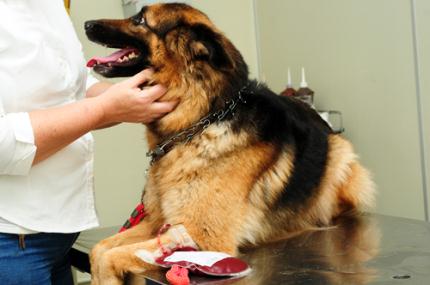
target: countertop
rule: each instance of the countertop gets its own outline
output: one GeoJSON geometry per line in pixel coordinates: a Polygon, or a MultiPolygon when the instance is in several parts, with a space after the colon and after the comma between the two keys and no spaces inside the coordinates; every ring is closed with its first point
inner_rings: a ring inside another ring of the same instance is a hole
{"type": "MultiPolygon", "coordinates": [[[[309,231],[298,234],[282,241],[264,245],[257,248],[243,250],[240,257],[251,265],[252,271],[248,276],[238,279],[207,278],[192,276],[192,284],[250,284],[255,285],[304,284],[308,285],[319,284],[408,284],[413,285],[430,284],[430,223],[414,220],[374,214],[365,214],[358,217],[343,218],[336,226],[315,231],[309,231]]],[[[89,249],[98,241],[116,232],[118,227],[88,231],[81,234],[74,247],[78,251],[82,253],[88,253],[89,249]]],[[[151,280],[157,284],[168,284],[164,276],[165,271],[146,272],[143,276],[131,276],[126,283],[131,285],[145,284],[145,280],[151,280]]]]}

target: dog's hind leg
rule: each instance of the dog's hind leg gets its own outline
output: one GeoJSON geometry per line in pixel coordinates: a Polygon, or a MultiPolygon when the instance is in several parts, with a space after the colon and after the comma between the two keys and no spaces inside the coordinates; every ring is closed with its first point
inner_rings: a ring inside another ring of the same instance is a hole
{"type": "Polygon", "coordinates": [[[367,210],[373,207],[374,203],[375,187],[373,182],[368,171],[364,168],[357,162],[353,162],[350,166],[350,170],[348,178],[345,182],[339,189],[338,195],[340,200],[344,203],[350,205],[354,208],[361,210],[367,210]]]}

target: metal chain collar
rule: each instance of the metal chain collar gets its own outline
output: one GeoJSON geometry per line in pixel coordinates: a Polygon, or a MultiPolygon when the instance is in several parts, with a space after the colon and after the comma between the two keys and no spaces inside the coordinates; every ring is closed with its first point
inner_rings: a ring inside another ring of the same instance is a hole
{"type": "Polygon", "coordinates": [[[234,111],[237,106],[238,102],[247,103],[243,97],[243,93],[250,92],[245,90],[249,85],[245,85],[238,93],[238,96],[231,100],[225,102],[226,107],[225,108],[213,113],[206,116],[201,119],[195,124],[188,128],[172,136],[159,144],[153,149],[147,152],[146,156],[151,158],[151,165],[167,153],[176,145],[180,143],[187,143],[192,140],[195,135],[202,132],[207,128],[213,123],[222,121],[228,114],[234,115],[234,111]]]}

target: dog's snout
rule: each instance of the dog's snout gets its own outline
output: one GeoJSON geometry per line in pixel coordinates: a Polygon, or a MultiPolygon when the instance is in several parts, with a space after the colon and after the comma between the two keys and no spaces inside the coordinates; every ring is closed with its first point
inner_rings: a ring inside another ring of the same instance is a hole
{"type": "Polygon", "coordinates": [[[93,20],[91,21],[86,21],[84,25],[85,30],[89,30],[94,27],[97,23],[98,22],[93,20]]]}

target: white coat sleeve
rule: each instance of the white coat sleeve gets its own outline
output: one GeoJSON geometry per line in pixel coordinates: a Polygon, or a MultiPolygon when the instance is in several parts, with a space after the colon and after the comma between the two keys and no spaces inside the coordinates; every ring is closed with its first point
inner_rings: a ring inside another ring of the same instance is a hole
{"type": "MultiPolygon", "coordinates": [[[[37,148],[34,141],[34,135],[30,119],[29,114],[25,112],[4,114],[1,98],[0,98],[0,175],[27,175],[32,167],[37,148]]],[[[88,68],[88,72],[86,84],[87,89],[99,81],[91,74],[88,68]]]]}
{"type": "Polygon", "coordinates": [[[22,113],[16,113],[4,114],[1,101],[0,99],[0,175],[27,175],[31,168],[36,152],[37,147],[34,142],[34,136],[29,114],[24,112],[22,113]]]}

